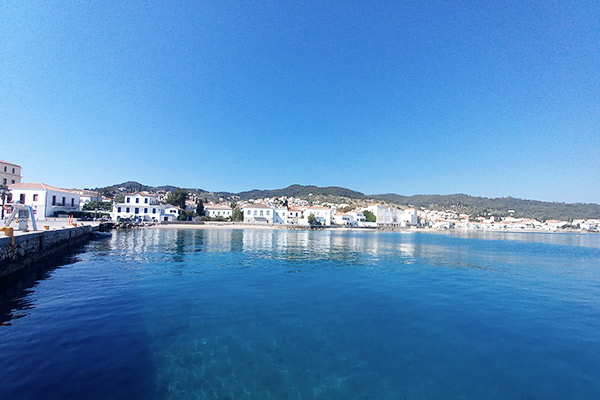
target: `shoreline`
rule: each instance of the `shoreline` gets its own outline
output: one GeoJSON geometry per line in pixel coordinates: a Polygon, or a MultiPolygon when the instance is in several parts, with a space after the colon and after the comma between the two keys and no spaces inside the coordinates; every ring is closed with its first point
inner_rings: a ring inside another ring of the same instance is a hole
{"type": "MultiPolygon", "coordinates": [[[[317,230],[332,231],[374,232],[427,233],[470,233],[474,232],[483,233],[530,233],[553,234],[598,234],[598,232],[581,231],[577,230],[553,231],[530,229],[514,230],[510,229],[502,230],[483,230],[424,228],[411,228],[389,227],[374,228],[356,227],[324,227],[317,230]]],[[[169,229],[178,229],[191,230],[198,229],[202,230],[207,229],[220,229],[224,230],[229,229],[241,230],[245,229],[258,230],[316,230],[308,226],[294,225],[280,225],[272,224],[264,225],[256,224],[222,223],[196,224],[184,223],[180,224],[174,223],[169,224],[160,224],[148,227],[146,228],[169,229]]]]}

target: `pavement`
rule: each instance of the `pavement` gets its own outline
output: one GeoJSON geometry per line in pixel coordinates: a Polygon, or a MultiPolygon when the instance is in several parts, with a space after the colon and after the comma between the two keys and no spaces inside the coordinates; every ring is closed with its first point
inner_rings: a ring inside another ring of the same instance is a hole
{"type": "MultiPolygon", "coordinates": [[[[41,220],[36,220],[38,231],[33,231],[32,225],[30,221],[28,221],[28,231],[23,231],[19,230],[19,223],[14,222],[9,225],[14,229],[14,236],[19,236],[46,230],[44,226],[48,226],[48,230],[56,230],[72,228],[73,226],[69,224],[69,219],[55,218],[57,219],[41,220]]],[[[73,222],[79,226],[88,225],[94,227],[99,225],[102,221],[79,221],[75,219],[73,222]]],[[[5,226],[5,220],[0,220],[0,227],[5,226]]],[[[0,238],[5,235],[0,231],[0,238]]]]}

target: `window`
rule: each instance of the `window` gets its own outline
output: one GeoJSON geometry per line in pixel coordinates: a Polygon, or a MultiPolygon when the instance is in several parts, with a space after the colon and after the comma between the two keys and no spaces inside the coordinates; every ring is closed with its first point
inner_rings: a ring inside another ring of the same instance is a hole
{"type": "Polygon", "coordinates": [[[147,214],[148,212],[148,208],[144,208],[144,213],[147,214]]]}
{"type": "Polygon", "coordinates": [[[135,213],[136,215],[139,214],[139,208],[135,208],[135,213]]]}
{"type": "Polygon", "coordinates": [[[71,201],[71,207],[74,207],[74,200],[76,199],[72,198],[71,201]]]}
{"type": "Polygon", "coordinates": [[[15,180],[11,180],[11,183],[14,184],[15,182],[15,180]]]}
{"type": "Polygon", "coordinates": [[[154,214],[156,213],[156,209],[154,207],[152,210],[153,215],[154,214]]]}
{"type": "Polygon", "coordinates": [[[121,207],[118,207],[117,210],[118,213],[121,213],[121,207]]]}
{"type": "Polygon", "coordinates": [[[270,216],[270,210],[267,210],[266,213],[267,216],[270,216]]]}
{"type": "Polygon", "coordinates": [[[136,198],[135,201],[137,203],[139,203],[139,198],[136,198]]]}
{"type": "Polygon", "coordinates": [[[34,194],[33,197],[33,201],[35,201],[33,202],[38,201],[38,194],[34,194]]]}
{"type": "Polygon", "coordinates": [[[130,197],[127,197],[126,200],[127,203],[130,203],[130,197]]]}
{"type": "Polygon", "coordinates": [[[3,180],[3,184],[7,184],[7,180],[5,177],[3,180]]]}
{"type": "Polygon", "coordinates": [[[263,210],[260,210],[260,216],[263,216],[263,210]]]}
{"type": "Polygon", "coordinates": [[[130,212],[130,208],[128,206],[126,209],[127,214],[128,213],[130,212]]]}
{"type": "Polygon", "coordinates": [[[65,206],[66,204],[66,197],[62,197],[62,206],[65,206]]]}
{"type": "Polygon", "coordinates": [[[7,172],[7,168],[8,167],[4,166],[4,172],[7,172]]]}
{"type": "Polygon", "coordinates": [[[55,206],[56,204],[56,196],[54,196],[56,195],[52,196],[52,205],[55,206]]]}
{"type": "Polygon", "coordinates": [[[14,175],[15,171],[15,168],[12,168],[12,172],[14,175]]]}
{"type": "Polygon", "coordinates": [[[148,198],[145,198],[144,201],[147,205],[148,203],[148,198]]]}
{"type": "Polygon", "coordinates": [[[25,194],[20,194],[20,197],[19,202],[22,204],[26,203],[25,202],[25,194]]]}
{"type": "Polygon", "coordinates": [[[254,216],[258,215],[257,214],[257,210],[254,210],[254,216]]]}
{"type": "Polygon", "coordinates": [[[248,210],[247,213],[247,215],[251,215],[251,210],[248,210]]]}

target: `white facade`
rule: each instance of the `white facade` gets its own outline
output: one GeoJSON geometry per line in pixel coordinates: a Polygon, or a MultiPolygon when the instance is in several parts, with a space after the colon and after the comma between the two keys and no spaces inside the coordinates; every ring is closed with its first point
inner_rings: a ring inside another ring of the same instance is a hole
{"type": "Polygon", "coordinates": [[[114,203],[111,217],[113,220],[126,219],[132,219],[146,221],[171,221],[177,219],[180,211],[175,207],[158,204],[157,197],[142,191],[141,193],[134,193],[124,194],[124,203],[114,203]]]}
{"type": "Polygon", "coordinates": [[[243,218],[244,222],[257,223],[273,223],[273,220],[275,211],[274,207],[269,206],[262,204],[250,204],[242,208],[244,217],[243,218]]]}
{"type": "Polygon", "coordinates": [[[379,226],[416,226],[418,222],[416,209],[408,209],[404,210],[380,205],[371,205],[367,209],[374,214],[376,218],[376,224],[379,226]]]}
{"type": "Polygon", "coordinates": [[[54,212],[67,214],[79,210],[80,195],[65,189],[56,188],[43,183],[17,183],[9,186],[10,192],[7,203],[16,203],[31,206],[37,219],[44,219],[50,217],[54,217],[54,212]]]}
{"type": "Polygon", "coordinates": [[[357,222],[353,216],[348,213],[335,213],[337,214],[333,214],[333,221],[336,225],[347,226],[357,226],[357,222]]]}
{"type": "Polygon", "coordinates": [[[21,183],[21,166],[7,162],[0,159],[0,185],[8,186],[14,184],[21,183]]]}
{"type": "Polygon", "coordinates": [[[204,206],[205,216],[208,217],[212,218],[219,217],[228,218],[232,216],[232,214],[233,210],[229,206],[221,205],[206,205],[204,206]]]}
{"type": "Polygon", "coordinates": [[[275,208],[274,209],[274,214],[273,223],[278,224],[287,224],[288,222],[288,209],[284,207],[277,207],[275,208]]]}
{"type": "Polygon", "coordinates": [[[333,210],[329,208],[325,207],[311,206],[313,207],[307,207],[304,213],[304,218],[303,222],[308,225],[308,217],[312,214],[321,225],[330,226],[332,221],[333,214],[333,210]]]}
{"type": "Polygon", "coordinates": [[[290,224],[297,224],[301,222],[299,221],[302,221],[304,217],[304,210],[303,208],[295,207],[289,207],[287,213],[287,222],[290,224]]]}

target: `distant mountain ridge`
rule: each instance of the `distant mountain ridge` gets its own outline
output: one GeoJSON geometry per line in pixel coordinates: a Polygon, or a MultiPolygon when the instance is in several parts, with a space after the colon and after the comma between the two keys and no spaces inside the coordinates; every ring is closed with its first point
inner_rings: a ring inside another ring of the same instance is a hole
{"type": "MultiPolygon", "coordinates": [[[[400,205],[442,210],[450,210],[471,215],[496,215],[534,218],[540,220],[554,219],[567,220],[600,218],[600,204],[590,203],[571,203],[549,202],[521,199],[511,197],[495,198],[477,197],[464,194],[438,195],[420,195],[404,196],[393,193],[366,195],[364,193],[337,186],[321,187],[310,185],[301,185],[295,184],[282,189],[262,190],[256,189],[239,193],[223,192],[211,192],[201,189],[186,189],[213,201],[220,198],[227,200],[238,198],[242,200],[287,196],[306,198],[310,195],[315,196],[343,198],[365,202],[370,200],[383,201],[400,205]]],[[[121,183],[106,188],[117,191],[122,187],[127,191],[143,190],[148,191],[174,191],[177,187],[169,185],[155,187],[149,186],[133,181],[121,183]]]]}

